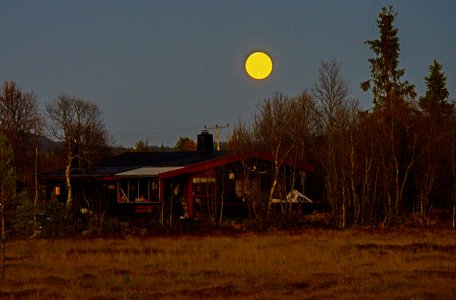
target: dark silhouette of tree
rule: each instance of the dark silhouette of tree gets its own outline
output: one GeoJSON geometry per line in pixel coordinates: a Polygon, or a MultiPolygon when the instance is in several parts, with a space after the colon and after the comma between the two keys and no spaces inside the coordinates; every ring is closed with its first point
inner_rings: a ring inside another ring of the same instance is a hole
{"type": "Polygon", "coordinates": [[[34,172],[33,168],[35,156],[35,149],[38,142],[37,135],[41,133],[42,119],[38,111],[38,107],[35,95],[31,92],[26,92],[17,87],[15,81],[6,81],[0,93],[0,130],[5,134],[9,141],[16,156],[22,158],[15,161],[15,166],[19,180],[23,181],[32,186],[34,172]]]}
{"type": "Polygon", "coordinates": [[[399,68],[399,56],[400,44],[397,35],[398,29],[394,27],[393,23],[397,15],[394,11],[392,6],[383,7],[377,20],[380,35],[379,39],[365,41],[369,46],[376,56],[369,59],[371,72],[371,79],[361,83],[361,88],[365,91],[372,89],[374,108],[373,117],[376,133],[379,138],[378,158],[381,190],[379,197],[384,206],[384,224],[397,222],[405,207],[404,199],[412,169],[416,161],[419,136],[415,126],[416,114],[411,101],[416,97],[414,86],[407,81],[402,82],[401,78],[405,71],[399,68]]]}
{"type": "Polygon", "coordinates": [[[313,95],[318,102],[321,118],[326,129],[330,131],[334,127],[334,123],[338,112],[347,102],[348,94],[348,86],[343,78],[340,70],[340,66],[334,58],[330,61],[321,61],[318,72],[318,76],[313,86],[313,95]]]}
{"type": "Polygon", "coordinates": [[[429,73],[424,79],[427,87],[425,95],[419,99],[419,104],[422,109],[427,113],[436,117],[439,119],[443,118],[447,118],[454,113],[454,103],[449,102],[449,93],[446,86],[446,77],[441,64],[440,65],[435,59],[432,64],[429,68],[429,73]]]}
{"type": "Polygon", "coordinates": [[[413,176],[416,187],[417,193],[416,201],[413,207],[413,213],[422,215],[427,218],[431,215],[431,210],[436,206],[443,207],[452,202],[448,200],[448,194],[452,194],[452,185],[448,183],[448,179],[453,177],[453,169],[448,162],[454,160],[453,153],[455,114],[454,104],[449,99],[449,93],[446,87],[446,77],[440,64],[435,59],[429,68],[429,74],[424,78],[427,87],[425,95],[419,99],[419,105],[423,112],[420,116],[419,122],[420,144],[420,159],[417,163],[413,176]]]}
{"type": "Polygon", "coordinates": [[[340,65],[334,59],[330,61],[322,61],[318,72],[318,76],[313,87],[313,94],[317,102],[317,110],[322,126],[322,142],[319,149],[320,159],[324,169],[326,182],[325,188],[327,199],[331,206],[335,217],[342,228],[347,226],[350,213],[354,206],[358,206],[359,201],[357,196],[354,192],[355,178],[353,167],[355,163],[355,157],[351,155],[354,151],[355,143],[353,135],[353,131],[356,126],[359,109],[356,102],[348,99],[348,87],[341,74],[340,69],[340,65]]]}
{"type": "Polygon", "coordinates": [[[380,38],[375,40],[367,40],[366,43],[374,53],[375,57],[369,59],[371,72],[371,79],[361,83],[361,88],[365,91],[371,89],[373,94],[373,101],[376,109],[378,108],[390,110],[395,108],[397,102],[405,101],[407,97],[413,98],[417,95],[414,90],[414,86],[407,81],[401,83],[401,78],[405,73],[404,69],[398,68],[399,64],[399,55],[400,47],[399,38],[397,37],[398,29],[394,27],[393,23],[397,15],[394,11],[392,6],[387,7],[383,7],[377,20],[377,25],[380,32],[380,38]]]}

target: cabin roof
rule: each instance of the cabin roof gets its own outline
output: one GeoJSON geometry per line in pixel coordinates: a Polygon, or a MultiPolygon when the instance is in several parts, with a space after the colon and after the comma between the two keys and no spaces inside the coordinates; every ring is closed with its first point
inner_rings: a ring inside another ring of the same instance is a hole
{"type": "MultiPolygon", "coordinates": [[[[265,160],[273,160],[272,155],[263,152],[253,151],[244,153],[236,154],[221,151],[204,153],[200,152],[128,152],[110,157],[105,158],[95,163],[91,169],[76,169],[70,174],[74,178],[91,177],[95,178],[112,177],[153,177],[158,176],[162,179],[168,178],[185,174],[194,173],[229,164],[239,161],[256,157],[265,160]]],[[[288,160],[284,160],[283,165],[293,165],[305,171],[314,171],[315,165],[288,160]]],[[[44,179],[62,179],[65,175],[64,170],[59,170],[54,172],[43,173],[39,176],[44,179]]]]}
{"type": "MultiPolygon", "coordinates": [[[[94,166],[90,168],[79,169],[75,168],[71,173],[72,178],[83,177],[100,177],[120,175],[121,176],[142,176],[139,174],[143,173],[143,176],[156,176],[164,172],[168,172],[177,168],[219,158],[227,154],[223,151],[217,152],[131,152],[127,152],[113,156],[104,158],[94,163],[94,166]]],[[[64,178],[65,174],[64,169],[39,174],[42,179],[57,179],[64,178]]]]}
{"type": "Polygon", "coordinates": [[[177,167],[167,166],[165,167],[142,167],[122,172],[116,173],[115,176],[118,177],[149,177],[158,176],[161,174],[172,171],[178,170],[183,168],[185,168],[181,166],[177,167]]]}

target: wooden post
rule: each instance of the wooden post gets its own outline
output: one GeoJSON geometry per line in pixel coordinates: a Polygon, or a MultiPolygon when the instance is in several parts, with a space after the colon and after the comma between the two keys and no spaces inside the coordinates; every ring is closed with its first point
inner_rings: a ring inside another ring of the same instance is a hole
{"type": "Polygon", "coordinates": [[[188,209],[188,216],[189,218],[193,218],[194,208],[194,204],[193,185],[193,175],[190,175],[188,178],[188,183],[187,181],[188,187],[188,203],[187,201],[188,209]]]}
{"type": "Polygon", "coordinates": [[[164,184],[163,179],[160,179],[158,184],[159,188],[159,197],[160,215],[160,220],[161,226],[163,229],[164,225],[164,184]]]}

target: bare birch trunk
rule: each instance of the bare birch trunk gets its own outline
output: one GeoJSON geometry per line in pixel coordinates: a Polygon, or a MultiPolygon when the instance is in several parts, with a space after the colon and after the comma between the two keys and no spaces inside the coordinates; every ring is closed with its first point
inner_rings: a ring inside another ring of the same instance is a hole
{"type": "Polygon", "coordinates": [[[37,215],[38,203],[39,198],[38,197],[38,165],[37,167],[38,161],[38,146],[36,146],[35,149],[35,163],[34,178],[35,184],[34,203],[34,228],[34,232],[33,236],[36,236],[39,229],[38,221],[36,215],[37,215]]]}
{"type": "Polygon", "coordinates": [[[72,154],[71,147],[71,143],[69,143],[70,145],[68,150],[67,159],[67,164],[65,170],[65,174],[67,193],[67,208],[72,209],[73,202],[72,195],[72,188],[70,176],[72,165],[73,156],[72,154]]]}
{"type": "Polygon", "coordinates": [[[352,224],[357,224],[360,212],[360,203],[356,189],[355,184],[355,150],[353,138],[353,134],[351,132],[350,137],[350,162],[351,160],[350,168],[351,166],[350,175],[350,183],[353,205],[354,213],[353,217],[352,224]]]}
{"type": "Polygon", "coordinates": [[[276,150],[274,154],[274,165],[273,180],[269,195],[267,209],[267,218],[269,219],[270,214],[272,206],[272,201],[276,186],[278,182],[278,177],[281,164],[281,162],[279,162],[279,151],[281,146],[281,142],[280,141],[276,147],[276,150]]]}
{"type": "Polygon", "coordinates": [[[269,195],[267,211],[267,216],[269,219],[271,208],[272,208],[272,204],[273,194],[274,194],[277,183],[278,182],[277,177],[275,174],[273,180],[269,195]]]}

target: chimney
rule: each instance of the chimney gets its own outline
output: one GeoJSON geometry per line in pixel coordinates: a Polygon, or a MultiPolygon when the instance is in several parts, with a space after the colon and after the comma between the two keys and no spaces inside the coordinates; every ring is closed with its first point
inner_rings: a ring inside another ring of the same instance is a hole
{"type": "Polygon", "coordinates": [[[197,151],[201,153],[209,153],[214,152],[213,136],[207,130],[203,130],[197,137],[197,151]]]}

